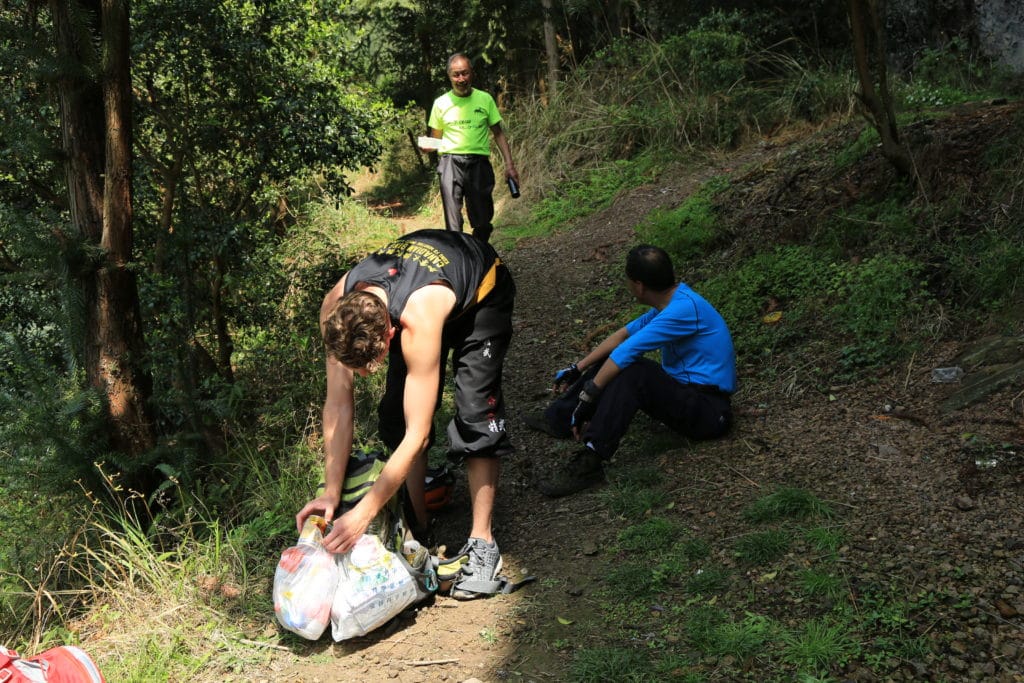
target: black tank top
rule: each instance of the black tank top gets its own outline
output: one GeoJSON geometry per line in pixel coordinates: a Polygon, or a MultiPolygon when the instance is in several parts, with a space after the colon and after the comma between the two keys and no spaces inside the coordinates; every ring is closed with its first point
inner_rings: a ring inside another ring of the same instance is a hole
{"type": "Polygon", "coordinates": [[[352,291],[361,283],[379,286],[387,292],[389,314],[396,327],[410,296],[416,291],[432,283],[443,282],[450,286],[456,296],[456,304],[448,319],[457,317],[483,299],[494,286],[496,269],[500,262],[494,249],[489,245],[465,233],[436,229],[426,229],[407,234],[370,255],[350,270],[346,279],[345,294],[352,291]]]}

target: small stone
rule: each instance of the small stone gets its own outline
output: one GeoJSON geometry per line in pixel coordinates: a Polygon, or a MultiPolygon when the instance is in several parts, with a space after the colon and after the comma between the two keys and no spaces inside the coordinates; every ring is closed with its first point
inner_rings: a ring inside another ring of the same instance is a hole
{"type": "Polygon", "coordinates": [[[995,607],[1003,618],[1012,618],[1018,615],[1017,609],[1006,601],[1001,598],[995,600],[995,607]]]}
{"type": "Polygon", "coordinates": [[[956,498],[954,503],[957,508],[962,511],[968,511],[976,508],[976,504],[971,497],[964,495],[956,498]]]}

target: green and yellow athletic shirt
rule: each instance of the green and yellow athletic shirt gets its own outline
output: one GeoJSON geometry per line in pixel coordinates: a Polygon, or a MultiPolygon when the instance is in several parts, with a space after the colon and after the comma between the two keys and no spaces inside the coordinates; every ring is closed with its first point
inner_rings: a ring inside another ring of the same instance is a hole
{"type": "Polygon", "coordinates": [[[493,98],[489,94],[474,87],[468,97],[459,97],[452,90],[436,99],[431,110],[428,122],[430,128],[442,131],[442,143],[439,151],[443,154],[461,154],[490,155],[489,128],[502,120],[493,98]]]}

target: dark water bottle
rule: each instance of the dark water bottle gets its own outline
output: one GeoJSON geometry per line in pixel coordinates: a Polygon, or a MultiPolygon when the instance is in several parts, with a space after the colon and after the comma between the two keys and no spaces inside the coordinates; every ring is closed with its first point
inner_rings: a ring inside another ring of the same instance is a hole
{"type": "Polygon", "coordinates": [[[512,198],[517,198],[520,196],[520,192],[519,187],[514,178],[510,176],[507,178],[507,182],[510,194],[512,198]]]}

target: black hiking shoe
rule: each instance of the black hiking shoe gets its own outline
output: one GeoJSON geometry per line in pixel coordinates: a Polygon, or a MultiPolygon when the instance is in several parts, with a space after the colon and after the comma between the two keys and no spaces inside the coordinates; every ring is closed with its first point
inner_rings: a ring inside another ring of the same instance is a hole
{"type": "Polygon", "coordinates": [[[533,412],[525,415],[523,420],[527,427],[533,430],[542,432],[555,438],[564,439],[569,439],[574,437],[570,428],[559,429],[553,425],[543,412],[533,412]]]}
{"type": "Polygon", "coordinates": [[[604,482],[605,476],[601,457],[595,452],[588,448],[583,448],[551,478],[539,481],[536,486],[543,495],[554,498],[566,496],[586,489],[604,482]]]}

